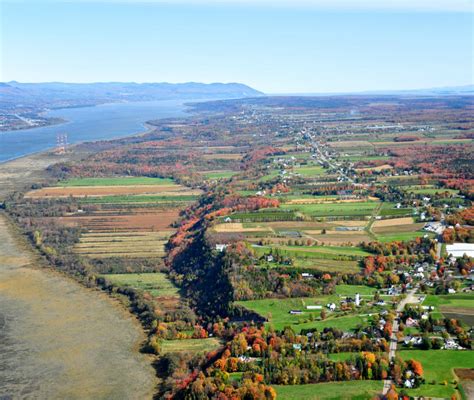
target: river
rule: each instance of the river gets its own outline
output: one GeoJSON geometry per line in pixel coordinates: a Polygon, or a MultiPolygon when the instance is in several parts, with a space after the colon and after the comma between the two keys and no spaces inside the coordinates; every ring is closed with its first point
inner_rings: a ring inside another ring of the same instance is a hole
{"type": "MultiPolygon", "coordinates": [[[[184,101],[168,100],[166,101],[156,101],[121,103],[116,103],[87,107],[58,109],[46,112],[45,116],[66,119],[65,123],[49,126],[29,129],[0,132],[0,162],[2,162],[51,148],[56,146],[56,139],[58,134],[67,134],[68,143],[72,144],[87,141],[99,140],[127,136],[144,131],[144,121],[162,118],[177,117],[185,115],[184,101]]],[[[194,100],[185,100],[189,102],[194,100]]]]}

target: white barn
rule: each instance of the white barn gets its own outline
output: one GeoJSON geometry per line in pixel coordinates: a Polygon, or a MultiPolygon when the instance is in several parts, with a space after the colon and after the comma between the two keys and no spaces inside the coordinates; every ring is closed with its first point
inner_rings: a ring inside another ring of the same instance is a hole
{"type": "Polygon", "coordinates": [[[446,250],[449,255],[451,255],[456,258],[459,258],[466,254],[470,257],[474,257],[474,243],[455,243],[451,245],[446,245],[446,250]]]}

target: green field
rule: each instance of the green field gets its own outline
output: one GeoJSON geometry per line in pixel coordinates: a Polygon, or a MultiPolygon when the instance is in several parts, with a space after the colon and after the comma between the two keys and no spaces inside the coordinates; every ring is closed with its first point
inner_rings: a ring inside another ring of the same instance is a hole
{"type": "Polygon", "coordinates": [[[413,212],[414,211],[410,208],[398,208],[400,209],[395,208],[395,203],[390,203],[384,202],[382,205],[379,215],[384,216],[411,216],[413,212]]]}
{"type": "Polygon", "coordinates": [[[358,247],[344,246],[271,246],[263,246],[255,248],[257,253],[268,253],[271,249],[274,251],[278,250],[282,254],[292,257],[322,258],[323,259],[335,259],[346,256],[362,258],[371,254],[366,251],[358,247]]]}
{"type": "Polygon", "coordinates": [[[424,396],[449,398],[456,391],[452,382],[455,377],[453,370],[455,368],[474,368],[474,352],[470,351],[444,350],[402,350],[396,354],[400,356],[405,360],[412,359],[420,361],[423,367],[426,383],[419,388],[407,390],[408,394],[412,396],[424,396]],[[430,384],[434,379],[435,385],[430,384]],[[448,385],[443,385],[445,380],[448,385]]]}
{"type": "Polygon", "coordinates": [[[349,381],[347,382],[337,382],[313,384],[301,385],[285,385],[287,386],[277,385],[273,386],[277,393],[277,400],[334,400],[341,399],[362,400],[371,399],[382,392],[383,384],[381,381],[349,381]]]}
{"type": "Polygon", "coordinates": [[[427,295],[422,305],[429,306],[433,306],[437,308],[444,306],[458,308],[467,308],[474,309],[474,294],[469,294],[455,293],[457,294],[443,295],[427,295]]]}
{"type": "Polygon", "coordinates": [[[320,330],[326,327],[332,327],[344,330],[349,330],[354,328],[359,324],[368,319],[354,315],[343,315],[336,313],[328,313],[327,319],[321,321],[317,321],[322,310],[307,310],[306,305],[321,305],[324,309],[326,304],[334,301],[338,305],[340,298],[338,295],[329,295],[327,296],[320,296],[313,298],[296,298],[274,299],[267,299],[243,301],[235,302],[237,304],[254,311],[264,317],[269,319],[268,325],[272,326],[277,330],[281,330],[287,326],[291,326],[294,330],[298,332],[302,329],[311,328],[316,328],[320,330]],[[300,310],[304,313],[300,315],[293,315],[288,312],[291,310],[300,310]]]}
{"type": "Polygon", "coordinates": [[[112,177],[108,178],[74,178],[59,182],[58,186],[64,187],[71,186],[118,186],[141,185],[175,185],[174,180],[167,178],[136,177],[112,177]]]}
{"type": "Polygon", "coordinates": [[[115,285],[129,287],[142,290],[149,293],[153,296],[158,297],[179,297],[178,289],[168,278],[165,273],[157,272],[155,273],[141,273],[119,274],[112,274],[102,275],[104,277],[115,285]]]}
{"type": "Polygon", "coordinates": [[[386,156],[377,156],[373,155],[369,156],[359,155],[348,155],[346,156],[342,156],[342,159],[346,161],[356,162],[359,161],[369,161],[384,160],[388,160],[392,157],[386,156]]]}
{"type": "Polygon", "coordinates": [[[313,166],[305,166],[294,168],[294,172],[299,174],[303,177],[308,178],[314,177],[322,175],[326,173],[326,170],[321,166],[315,165],[311,165],[313,166]]]}
{"type": "Polygon", "coordinates": [[[406,192],[411,192],[411,193],[428,195],[441,194],[447,192],[452,195],[452,194],[456,194],[460,191],[457,190],[445,188],[441,188],[431,187],[426,187],[404,188],[408,191],[406,192]]]}
{"type": "Polygon", "coordinates": [[[277,177],[279,176],[279,170],[272,170],[266,175],[265,175],[259,179],[258,178],[258,182],[266,182],[272,180],[277,177]]]}
{"type": "Polygon", "coordinates": [[[346,216],[348,217],[353,216],[364,216],[371,215],[373,211],[379,203],[375,201],[364,201],[360,202],[333,203],[311,204],[304,204],[300,205],[292,204],[281,204],[280,209],[287,210],[298,211],[308,216],[313,217],[346,216]]]}
{"type": "Polygon", "coordinates": [[[374,295],[377,290],[374,288],[369,286],[361,285],[347,285],[343,284],[345,285],[337,285],[335,288],[336,294],[346,296],[354,296],[357,292],[361,295],[374,295]]]}
{"type": "Polygon", "coordinates": [[[216,349],[220,347],[221,343],[218,339],[214,338],[208,338],[204,339],[193,339],[171,340],[164,340],[160,342],[161,346],[161,354],[176,352],[206,353],[216,349]]]}
{"type": "Polygon", "coordinates": [[[386,243],[388,242],[399,241],[409,241],[414,239],[418,237],[424,237],[422,236],[427,235],[430,237],[434,237],[434,234],[429,233],[424,231],[417,231],[413,232],[404,232],[389,234],[376,234],[376,237],[378,241],[386,243]]]}
{"type": "Polygon", "coordinates": [[[288,210],[272,209],[265,209],[260,211],[254,212],[237,212],[230,215],[229,217],[234,221],[236,220],[244,222],[257,222],[280,221],[291,221],[296,220],[296,215],[292,212],[288,210]]]}
{"type": "Polygon", "coordinates": [[[159,195],[123,195],[109,196],[93,197],[79,198],[78,201],[84,204],[121,204],[148,203],[165,204],[182,203],[196,201],[198,197],[197,195],[182,195],[177,192],[176,195],[165,196],[159,195]]]}
{"type": "Polygon", "coordinates": [[[355,273],[360,272],[360,268],[359,261],[345,260],[339,260],[316,258],[300,258],[293,259],[293,267],[298,268],[311,269],[326,272],[330,272],[355,273]]]}
{"type": "Polygon", "coordinates": [[[226,179],[230,178],[235,175],[239,173],[238,172],[232,171],[221,171],[217,172],[204,172],[203,174],[206,178],[207,179],[211,180],[226,179]]]}

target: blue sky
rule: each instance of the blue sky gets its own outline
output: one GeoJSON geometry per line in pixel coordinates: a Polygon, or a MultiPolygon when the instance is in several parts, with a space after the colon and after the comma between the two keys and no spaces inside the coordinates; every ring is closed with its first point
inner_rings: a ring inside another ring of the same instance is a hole
{"type": "Polygon", "coordinates": [[[0,79],[28,82],[54,81],[83,82],[103,81],[170,82],[242,82],[269,93],[328,92],[421,88],[473,84],[473,17],[472,0],[259,0],[253,1],[201,0],[176,0],[172,1],[148,0],[140,2],[104,0],[100,2],[89,0],[64,2],[58,1],[1,1],[1,50],[0,79]]]}

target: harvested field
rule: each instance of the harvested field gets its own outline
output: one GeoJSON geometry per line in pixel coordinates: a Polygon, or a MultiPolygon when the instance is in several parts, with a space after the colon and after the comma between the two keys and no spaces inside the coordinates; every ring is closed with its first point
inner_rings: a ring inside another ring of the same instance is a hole
{"type": "Polygon", "coordinates": [[[460,379],[465,380],[474,380],[474,368],[455,368],[454,371],[455,373],[460,379]]]}
{"type": "Polygon", "coordinates": [[[225,223],[219,224],[213,227],[214,231],[220,233],[231,233],[236,232],[234,233],[243,232],[241,233],[248,232],[270,232],[273,230],[267,226],[246,227],[241,223],[225,223]]]}
{"type": "Polygon", "coordinates": [[[374,227],[372,228],[379,228],[392,226],[413,224],[414,222],[413,218],[411,217],[404,217],[402,218],[396,218],[384,220],[376,220],[372,226],[374,227]]]}
{"type": "MultiPolygon", "coordinates": [[[[379,227],[373,228],[372,231],[376,234],[393,234],[409,232],[416,232],[422,229],[424,225],[424,223],[412,223],[414,224],[398,225],[379,227]]],[[[420,234],[427,233],[425,232],[420,232],[420,234]]]]}
{"type": "Polygon", "coordinates": [[[113,177],[91,178],[74,178],[59,182],[58,185],[63,187],[70,186],[114,186],[137,185],[174,185],[173,180],[168,178],[137,177],[126,176],[124,177],[113,177]]]}
{"type": "Polygon", "coordinates": [[[163,257],[165,254],[165,245],[168,239],[161,233],[156,236],[152,235],[126,236],[116,236],[112,231],[108,236],[103,235],[99,237],[86,234],[81,237],[81,241],[74,246],[74,251],[78,254],[84,255],[93,258],[120,257],[163,257]]]}
{"type": "Polygon", "coordinates": [[[66,226],[80,226],[94,232],[115,231],[128,231],[132,230],[139,231],[162,231],[173,232],[171,224],[178,219],[179,213],[178,209],[165,210],[139,214],[103,215],[58,217],[57,220],[66,226]]]}
{"type": "Polygon", "coordinates": [[[347,227],[365,227],[367,223],[367,221],[361,220],[342,220],[340,221],[332,221],[329,223],[336,226],[347,227]]]}
{"type": "Polygon", "coordinates": [[[218,153],[214,154],[205,154],[201,157],[205,160],[220,160],[218,159],[225,160],[239,160],[242,158],[242,154],[234,153],[218,153]]]}
{"type": "Polygon", "coordinates": [[[376,167],[369,167],[357,168],[356,170],[357,172],[370,171],[380,171],[389,169],[393,169],[393,167],[392,166],[388,164],[384,164],[376,167]]]}
{"type": "Polygon", "coordinates": [[[160,343],[161,345],[161,354],[164,354],[176,352],[181,353],[185,352],[198,353],[207,353],[220,347],[221,343],[218,339],[214,338],[207,338],[205,339],[193,339],[171,340],[164,340],[160,343]]]}
{"type": "Polygon", "coordinates": [[[359,141],[355,140],[353,141],[345,141],[331,142],[327,143],[332,147],[337,148],[343,148],[362,147],[367,147],[372,148],[373,146],[372,142],[360,140],[359,141]]]}
{"type": "Polygon", "coordinates": [[[31,191],[26,194],[24,198],[48,198],[77,197],[93,197],[102,196],[125,195],[133,195],[156,194],[163,196],[197,195],[202,194],[200,190],[189,189],[180,185],[126,185],[122,186],[82,186],[60,187],[49,187],[31,191]]]}

